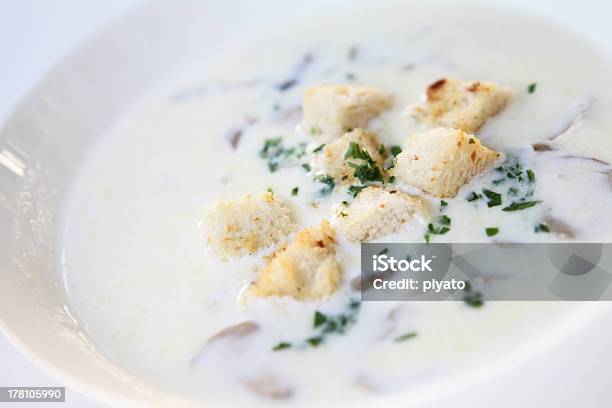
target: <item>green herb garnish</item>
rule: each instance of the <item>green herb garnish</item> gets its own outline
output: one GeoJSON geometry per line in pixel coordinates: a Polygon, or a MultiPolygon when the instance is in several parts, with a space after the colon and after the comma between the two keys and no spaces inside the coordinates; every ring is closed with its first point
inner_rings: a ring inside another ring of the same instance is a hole
{"type": "Polygon", "coordinates": [[[318,347],[323,341],[323,337],[321,336],[315,336],[317,337],[312,337],[306,340],[306,343],[313,347],[318,347]]]}
{"type": "Polygon", "coordinates": [[[529,84],[527,88],[528,93],[531,94],[535,92],[537,87],[537,83],[534,82],[534,83],[529,84]]]}
{"type": "Polygon", "coordinates": [[[478,291],[474,291],[469,281],[466,281],[465,284],[463,300],[467,305],[474,308],[478,308],[484,306],[484,298],[482,293],[478,291]]]}
{"type": "Polygon", "coordinates": [[[318,175],[314,177],[314,181],[324,184],[324,187],[319,190],[321,191],[319,191],[321,195],[326,195],[330,194],[333,190],[335,186],[335,182],[334,178],[328,175],[318,175]]]}
{"type": "Polygon", "coordinates": [[[348,187],[348,193],[354,198],[365,188],[368,186],[364,186],[352,185],[348,187]]]}
{"type": "Polygon", "coordinates": [[[541,232],[548,233],[550,232],[550,227],[545,224],[539,223],[541,224],[536,225],[534,229],[534,232],[537,233],[541,232]]]}
{"type": "Polygon", "coordinates": [[[415,332],[410,332],[403,335],[401,335],[393,339],[393,342],[400,343],[398,342],[403,342],[410,339],[417,337],[417,333],[415,332]]]}
{"type": "Polygon", "coordinates": [[[499,228],[495,227],[490,227],[485,229],[486,235],[489,237],[497,235],[499,231],[499,228]]]}
{"type": "Polygon", "coordinates": [[[291,190],[291,195],[293,196],[297,196],[299,191],[299,187],[297,186],[295,187],[291,190]]]}
{"type": "Polygon", "coordinates": [[[510,212],[515,211],[522,210],[533,207],[534,206],[542,202],[538,200],[534,200],[536,201],[515,202],[514,202],[510,205],[502,209],[502,211],[510,212]]]}
{"type": "Polygon", "coordinates": [[[325,144],[321,144],[312,151],[313,153],[317,153],[321,151],[322,151],[322,150],[325,146],[325,144]]]}
{"type": "Polygon", "coordinates": [[[306,172],[310,172],[311,170],[311,165],[307,163],[303,163],[302,166],[302,167],[306,172]]]}
{"type": "Polygon", "coordinates": [[[472,192],[467,196],[466,200],[469,202],[475,201],[483,197],[482,196],[482,195],[478,193],[474,192],[472,192]]]}
{"type": "Polygon", "coordinates": [[[302,157],[306,154],[306,143],[301,143],[296,146],[290,147],[285,147],[282,142],[282,137],[278,137],[276,138],[266,139],[262,148],[259,153],[259,156],[267,162],[270,172],[275,172],[282,165],[288,162],[291,162],[302,157]]]}
{"type": "MultiPolygon", "coordinates": [[[[298,343],[299,348],[303,348],[304,346],[317,347],[326,341],[327,337],[334,335],[340,335],[345,334],[348,329],[357,322],[357,316],[360,310],[360,301],[352,299],[349,303],[346,308],[345,312],[336,315],[326,314],[316,310],[313,317],[313,327],[315,334],[298,343]]],[[[296,343],[286,342],[282,342],[273,347],[274,351],[286,349],[291,347],[295,348],[296,343]]]]}
{"type": "Polygon", "coordinates": [[[484,195],[488,198],[487,205],[489,207],[493,207],[498,206],[502,204],[501,194],[495,192],[487,189],[483,189],[482,191],[484,195]]]}
{"type": "Polygon", "coordinates": [[[314,315],[313,325],[315,329],[316,328],[320,326],[326,322],[327,321],[327,317],[322,313],[318,311],[316,311],[314,315]]]}
{"type": "Polygon", "coordinates": [[[285,342],[280,342],[271,349],[274,351],[279,351],[287,349],[292,347],[291,343],[285,342]]]}
{"type": "Polygon", "coordinates": [[[526,172],[528,179],[530,183],[534,183],[535,181],[535,175],[533,171],[529,169],[526,172]]]}
{"type": "Polygon", "coordinates": [[[354,176],[363,184],[370,182],[383,182],[383,176],[381,171],[376,162],[365,149],[362,149],[357,143],[352,142],[351,141],[343,159],[356,159],[362,161],[362,163],[347,162],[347,165],[354,169],[354,176]]]}
{"type": "Polygon", "coordinates": [[[390,147],[390,153],[391,153],[394,158],[402,152],[402,148],[399,146],[395,145],[390,147]]]}

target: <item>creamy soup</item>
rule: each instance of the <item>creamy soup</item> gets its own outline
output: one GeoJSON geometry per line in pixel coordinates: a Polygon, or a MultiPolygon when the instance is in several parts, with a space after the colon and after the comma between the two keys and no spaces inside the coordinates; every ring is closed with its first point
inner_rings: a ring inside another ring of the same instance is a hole
{"type": "MultiPolygon", "coordinates": [[[[365,302],[355,306],[361,295],[351,287],[351,280],[359,275],[359,245],[339,238],[338,256],[343,269],[342,287],[331,296],[316,300],[299,301],[289,297],[240,300],[240,295],[273,247],[233,260],[220,259],[208,249],[201,228],[204,209],[218,199],[233,199],[270,189],[289,206],[296,224],[306,228],[326,219],[334,221],[333,208],[351,197],[341,185],[325,196],[307,168],[319,144],[300,124],[302,97],[306,87],[321,84],[365,84],[379,87],[393,93],[395,105],[367,125],[387,146],[402,145],[407,136],[424,128],[406,114],[407,107],[420,100],[427,85],[446,76],[496,82],[515,89],[515,95],[504,111],[488,120],[477,136],[484,144],[515,159],[535,175],[532,196],[539,204],[521,211],[504,212],[487,206],[485,199],[467,201],[471,193],[495,186],[500,173],[491,168],[464,185],[454,198],[445,199],[452,226],[446,234],[429,237],[434,242],[543,242],[560,240],[611,241],[611,204],[612,120],[606,113],[612,101],[611,67],[605,57],[574,34],[538,19],[489,8],[406,5],[366,10],[339,10],[278,26],[240,49],[229,50],[214,63],[197,62],[161,85],[115,125],[85,159],[64,210],[65,229],[61,260],[68,301],[94,345],[114,362],[141,379],[189,399],[227,405],[346,403],[408,391],[417,399],[418,393],[443,381],[459,377],[527,349],[536,338],[552,333],[583,308],[569,303],[487,302],[479,308],[464,302],[365,302]],[[332,333],[319,344],[311,344],[315,311],[327,316],[344,316],[351,321],[343,334],[332,333]],[[273,171],[260,153],[267,140],[280,137],[284,146],[303,146],[305,153],[283,159],[273,171]],[[498,227],[497,235],[488,238],[485,228],[498,227]],[[220,331],[244,322],[231,333],[220,331]],[[551,231],[537,230],[544,223],[551,231]]],[[[415,222],[378,242],[424,242],[426,226],[415,222]]],[[[441,200],[398,183],[397,187],[422,196],[435,209],[441,200]]],[[[498,190],[507,199],[511,182],[498,190]]]]}

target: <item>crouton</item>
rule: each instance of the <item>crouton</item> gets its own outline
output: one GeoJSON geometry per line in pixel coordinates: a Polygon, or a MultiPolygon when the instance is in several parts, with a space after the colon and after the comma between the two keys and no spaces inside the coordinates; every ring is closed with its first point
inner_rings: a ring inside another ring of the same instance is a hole
{"type": "Polygon", "coordinates": [[[367,241],[397,232],[407,223],[428,217],[428,211],[422,198],[410,195],[394,189],[387,189],[370,186],[361,191],[355,200],[350,205],[341,207],[336,210],[337,224],[338,231],[350,241],[357,242],[367,241]]]}
{"type": "Polygon", "coordinates": [[[352,184],[355,180],[354,174],[356,170],[348,164],[349,162],[358,164],[362,162],[352,157],[344,159],[351,143],[356,143],[363,151],[367,152],[380,168],[381,174],[384,170],[384,159],[379,151],[381,144],[378,138],[372,133],[367,132],[361,129],[356,129],[343,135],[338,139],[326,145],[320,154],[317,155],[313,161],[313,168],[317,171],[333,177],[337,182],[345,184],[352,184]]]}
{"type": "Polygon", "coordinates": [[[391,173],[399,180],[439,197],[452,197],[456,195],[460,187],[466,183],[474,176],[493,164],[502,155],[482,145],[476,137],[460,130],[448,128],[438,128],[410,137],[405,143],[402,152],[396,158],[396,164],[391,173]]]}
{"type": "Polygon", "coordinates": [[[427,88],[425,102],[414,107],[411,115],[418,121],[454,128],[473,133],[480,129],[488,118],[497,114],[504,108],[513,93],[511,89],[490,82],[443,78],[433,83],[427,88]]]}
{"type": "Polygon", "coordinates": [[[247,289],[247,294],[252,294],[259,297],[280,296],[290,296],[299,300],[319,298],[332,294],[340,285],[342,274],[340,266],[336,259],[336,243],[335,231],[328,221],[324,221],[317,227],[311,227],[299,231],[291,243],[282,245],[270,256],[266,260],[266,265],[261,269],[258,279],[247,289]]]}
{"type": "Polygon", "coordinates": [[[391,95],[385,91],[374,87],[366,86],[332,85],[310,87],[305,91],[303,103],[303,126],[307,132],[325,141],[333,140],[346,132],[356,128],[365,128],[369,120],[386,110],[392,107],[393,101],[391,95]]]}
{"type": "Polygon", "coordinates": [[[203,226],[208,245],[212,248],[217,255],[224,257],[235,257],[253,253],[259,249],[275,244],[281,241],[293,230],[293,226],[289,210],[282,201],[278,199],[270,191],[257,194],[248,195],[233,201],[217,201],[205,211],[203,226]]]}

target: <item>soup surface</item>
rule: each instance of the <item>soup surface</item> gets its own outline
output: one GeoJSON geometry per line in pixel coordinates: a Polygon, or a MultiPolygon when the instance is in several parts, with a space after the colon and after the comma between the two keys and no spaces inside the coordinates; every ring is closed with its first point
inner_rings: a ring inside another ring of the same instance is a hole
{"type": "MultiPolygon", "coordinates": [[[[523,211],[507,212],[465,199],[471,192],[490,187],[498,175],[493,169],[471,180],[455,197],[445,200],[452,227],[448,233],[430,238],[436,242],[544,242],[564,239],[553,232],[535,232],[544,219],[560,221],[576,240],[609,242],[611,237],[611,204],[612,120],[606,107],[612,106],[611,68],[605,56],[572,33],[535,18],[489,8],[416,6],[404,5],[365,10],[335,11],[280,25],[241,49],[229,50],[214,63],[197,61],[160,86],[120,120],[84,161],[65,208],[65,229],[61,265],[68,301],[92,341],[110,359],[141,379],[188,398],[228,405],[267,403],[272,399],[288,404],[349,402],[409,391],[416,397],[421,390],[516,354],[581,310],[581,305],[549,302],[487,302],[477,309],[464,302],[365,302],[353,309],[349,304],[360,296],[349,284],[359,273],[359,245],[341,240],[338,251],[344,272],[343,285],[332,297],[304,302],[290,298],[238,299],[270,248],[236,260],[221,260],[208,250],[200,225],[204,209],[218,199],[233,199],[270,189],[289,205],[295,222],[304,228],[332,218],[333,207],[349,197],[345,188],[336,188],[327,196],[320,195],[321,185],[304,169],[319,144],[300,125],[303,90],[311,85],[345,83],[377,86],[394,94],[395,105],[368,124],[387,146],[401,145],[409,134],[420,129],[404,112],[420,98],[427,85],[445,76],[492,81],[514,88],[516,94],[505,110],[489,120],[477,135],[484,144],[514,158],[535,174],[534,197],[542,203],[523,211]],[[356,319],[344,335],[329,336],[321,344],[279,349],[278,345],[311,338],[316,310],[327,316],[345,314],[356,319]],[[267,139],[280,137],[286,147],[307,143],[304,156],[285,161],[273,172],[259,154],[267,139]],[[243,322],[255,323],[259,329],[246,335],[231,335],[214,342],[207,341],[222,330],[243,322]],[[534,143],[555,146],[551,151],[534,151],[534,143]],[[487,227],[500,228],[493,238],[484,234],[487,227]]],[[[422,242],[426,226],[416,223],[378,241],[422,242]]],[[[433,209],[440,200],[422,193],[433,209]]]]}

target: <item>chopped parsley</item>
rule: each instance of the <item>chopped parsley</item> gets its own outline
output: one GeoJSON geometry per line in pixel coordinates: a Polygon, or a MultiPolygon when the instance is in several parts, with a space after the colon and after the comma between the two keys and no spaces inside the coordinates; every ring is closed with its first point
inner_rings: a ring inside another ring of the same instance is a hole
{"type": "MultiPolygon", "coordinates": [[[[308,346],[314,348],[324,343],[329,336],[336,335],[342,335],[346,333],[350,327],[356,323],[361,306],[360,301],[353,299],[348,304],[344,312],[336,315],[328,314],[319,311],[315,311],[313,318],[313,328],[316,333],[312,336],[297,344],[300,349],[308,346]]],[[[288,342],[281,342],[272,348],[273,352],[286,349],[293,347],[294,343],[288,342]]]]}
{"type": "Polygon", "coordinates": [[[426,243],[430,243],[431,235],[441,235],[445,234],[450,231],[452,220],[449,216],[443,213],[446,209],[449,203],[441,199],[440,204],[439,213],[441,214],[436,218],[434,222],[427,225],[427,230],[424,236],[426,243]]]}
{"type": "Polygon", "coordinates": [[[292,344],[287,342],[280,342],[271,349],[274,351],[278,351],[287,349],[292,347],[292,344]]]}
{"type": "Polygon", "coordinates": [[[411,332],[404,334],[394,338],[393,341],[397,343],[406,341],[407,340],[417,337],[417,333],[415,332],[411,332]]]}
{"type": "Polygon", "coordinates": [[[348,187],[348,193],[354,198],[364,189],[368,186],[364,186],[352,185],[348,187]]]}
{"type": "Polygon", "coordinates": [[[483,194],[488,198],[487,205],[489,207],[493,207],[498,206],[502,204],[502,201],[501,194],[498,193],[487,189],[482,190],[483,194]]]}
{"type": "Polygon", "coordinates": [[[540,200],[536,200],[534,201],[514,202],[510,205],[502,209],[502,211],[504,211],[509,212],[523,210],[532,207],[542,202],[540,200]]]}
{"type": "Polygon", "coordinates": [[[339,213],[342,218],[343,216],[343,218],[348,216],[348,214],[343,212],[341,212],[339,213]]]}
{"type": "Polygon", "coordinates": [[[402,152],[402,148],[399,146],[395,145],[390,147],[390,153],[391,153],[394,158],[402,152]]]}
{"type": "Polygon", "coordinates": [[[467,197],[466,200],[469,202],[475,201],[480,199],[483,196],[480,194],[475,192],[471,192],[467,197]]]}
{"type": "Polygon", "coordinates": [[[314,181],[324,184],[324,185],[319,191],[321,195],[326,195],[330,194],[333,190],[335,186],[335,182],[334,178],[328,175],[318,175],[314,177],[314,181]]]}
{"type": "Polygon", "coordinates": [[[317,347],[319,345],[323,342],[323,336],[316,336],[314,337],[308,338],[306,341],[309,345],[313,347],[317,347]]]}
{"type": "Polygon", "coordinates": [[[327,318],[325,315],[318,311],[316,311],[314,315],[314,328],[316,328],[320,326],[326,322],[327,318]]]}
{"type": "Polygon", "coordinates": [[[535,92],[537,87],[537,83],[534,82],[534,83],[529,84],[527,88],[528,93],[531,94],[535,92]]]}
{"type": "Polygon", "coordinates": [[[369,162],[361,164],[356,164],[349,161],[348,165],[354,169],[354,176],[359,179],[362,184],[369,182],[383,182],[383,176],[381,171],[377,165],[369,162]]]}
{"type": "Polygon", "coordinates": [[[541,224],[536,225],[534,229],[534,232],[537,233],[541,232],[548,233],[550,232],[550,229],[548,225],[540,223],[541,224]]]}
{"type": "Polygon", "coordinates": [[[310,172],[311,170],[311,165],[307,163],[303,163],[302,166],[302,167],[305,171],[310,172]]]}
{"type": "Polygon", "coordinates": [[[395,183],[396,179],[396,176],[390,176],[388,180],[388,182],[392,184],[395,183]]]}
{"type": "Polygon", "coordinates": [[[291,190],[291,195],[293,196],[297,196],[299,191],[299,187],[297,186],[295,187],[291,190]]]}
{"type": "Polygon", "coordinates": [[[499,232],[499,228],[495,227],[487,227],[489,228],[485,228],[486,235],[489,237],[491,237],[497,235],[499,232]]]}
{"type": "Polygon", "coordinates": [[[384,156],[386,153],[386,148],[384,144],[381,144],[379,147],[378,151],[381,156],[384,156]]]}
{"type": "Polygon", "coordinates": [[[527,173],[528,180],[530,183],[534,183],[535,181],[535,175],[533,171],[529,169],[527,170],[526,171],[526,175],[527,173]]]}
{"type": "MultiPolygon", "coordinates": [[[[510,212],[528,209],[542,202],[531,198],[534,194],[534,189],[536,178],[534,171],[530,169],[524,169],[517,157],[509,154],[504,163],[495,169],[502,177],[493,181],[494,185],[510,184],[506,194],[513,199],[510,204],[505,206],[501,211],[510,212]]],[[[488,205],[490,207],[502,205],[501,194],[496,193],[489,190],[483,190],[483,193],[489,198],[488,205]]]]}
{"type": "Polygon", "coordinates": [[[473,289],[470,282],[466,280],[465,284],[463,300],[467,305],[474,308],[478,308],[484,306],[484,297],[482,293],[473,289]]]}
{"type": "Polygon", "coordinates": [[[445,234],[450,231],[451,222],[451,218],[446,215],[442,215],[436,218],[435,223],[429,223],[427,228],[428,234],[441,235],[445,234]]]}
{"type": "Polygon", "coordinates": [[[322,150],[325,146],[325,144],[321,144],[312,151],[313,153],[317,153],[321,151],[322,151],[322,150]]]}
{"type": "Polygon", "coordinates": [[[306,153],[306,143],[301,143],[296,146],[288,147],[284,147],[281,136],[276,138],[272,138],[264,140],[264,145],[258,155],[267,162],[268,168],[271,172],[277,171],[280,166],[299,158],[303,157],[306,153]]]}

